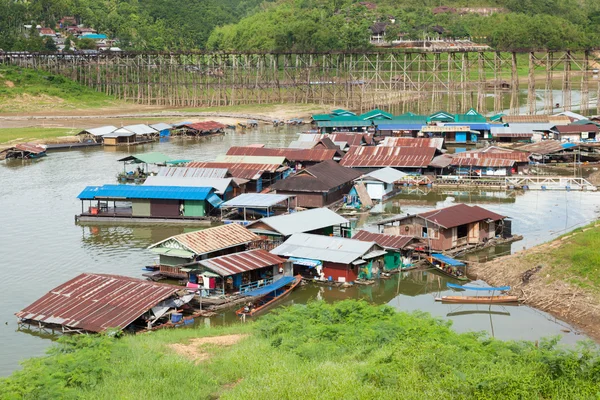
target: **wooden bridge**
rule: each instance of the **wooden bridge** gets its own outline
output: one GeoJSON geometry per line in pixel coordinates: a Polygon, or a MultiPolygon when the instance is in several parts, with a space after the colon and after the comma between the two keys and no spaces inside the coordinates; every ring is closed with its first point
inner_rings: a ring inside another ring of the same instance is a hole
{"type": "Polygon", "coordinates": [[[546,190],[587,191],[596,191],[597,187],[584,178],[570,177],[527,176],[519,176],[493,177],[475,177],[453,176],[439,176],[434,180],[434,186],[469,187],[486,187],[502,189],[546,190]]]}
{"type": "Polygon", "coordinates": [[[408,111],[424,114],[442,109],[450,113],[464,112],[472,106],[482,113],[497,112],[508,109],[510,114],[529,113],[549,113],[577,108],[583,114],[590,111],[600,114],[600,80],[596,69],[600,62],[600,54],[588,51],[575,53],[569,51],[512,53],[484,51],[421,52],[415,49],[389,49],[384,51],[335,53],[152,53],[100,52],[91,54],[33,53],[0,53],[0,62],[44,70],[62,75],[117,98],[141,104],[190,107],[285,103],[317,103],[363,111],[376,107],[398,114],[408,111]],[[528,76],[518,74],[525,67],[528,76]],[[555,92],[559,84],[560,100],[555,92]]]}

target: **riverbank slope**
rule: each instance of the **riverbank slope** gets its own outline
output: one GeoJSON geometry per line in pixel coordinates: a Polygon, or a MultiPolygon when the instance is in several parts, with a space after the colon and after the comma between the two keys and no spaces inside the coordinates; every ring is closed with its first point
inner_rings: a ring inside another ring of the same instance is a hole
{"type": "Polygon", "coordinates": [[[556,341],[526,342],[505,342],[473,333],[457,334],[448,324],[422,313],[409,314],[397,312],[388,306],[374,306],[362,301],[347,300],[331,304],[320,302],[298,305],[266,315],[255,323],[235,324],[228,327],[166,330],[121,338],[87,335],[63,338],[45,357],[27,360],[23,369],[0,381],[0,398],[63,398],[108,399],[122,398],[171,399],[270,399],[274,398],[295,399],[381,398],[428,399],[450,398],[477,399],[514,398],[527,399],[552,398],[589,398],[596,394],[600,376],[597,365],[600,352],[588,346],[569,350],[556,347],[556,341]]]}
{"type": "Polygon", "coordinates": [[[519,296],[525,304],[547,312],[577,327],[595,340],[600,342],[600,222],[596,221],[589,225],[575,230],[550,242],[484,263],[472,264],[469,274],[473,279],[481,279],[495,286],[508,285],[512,286],[511,293],[519,296]]]}

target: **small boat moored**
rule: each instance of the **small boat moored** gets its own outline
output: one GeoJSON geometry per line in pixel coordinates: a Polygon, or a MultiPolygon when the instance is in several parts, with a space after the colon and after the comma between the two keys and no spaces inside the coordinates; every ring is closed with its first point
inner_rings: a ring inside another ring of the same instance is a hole
{"type": "Polygon", "coordinates": [[[427,261],[434,267],[436,271],[448,277],[462,281],[466,281],[470,280],[466,276],[466,264],[460,261],[440,253],[433,253],[427,257],[427,261]]]}
{"type": "Polygon", "coordinates": [[[257,301],[249,303],[236,311],[236,315],[243,318],[247,316],[251,317],[264,310],[280,299],[286,296],[298,286],[302,280],[302,275],[297,275],[295,276],[286,276],[268,285],[253,291],[244,293],[245,296],[254,297],[260,297],[257,301]]]}
{"type": "Polygon", "coordinates": [[[494,295],[494,292],[505,292],[510,290],[510,286],[492,287],[468,286],[463,286],[450,283],[447,283],[447,286],[452,289],[460,290],[485,291],[491,291],[493,295],[477,296],[443,296],[435,299],[436,301],[440,301],[446,303],[475,304],[495,304],[518,303],[518,297],[510,295],[494,295]]]}

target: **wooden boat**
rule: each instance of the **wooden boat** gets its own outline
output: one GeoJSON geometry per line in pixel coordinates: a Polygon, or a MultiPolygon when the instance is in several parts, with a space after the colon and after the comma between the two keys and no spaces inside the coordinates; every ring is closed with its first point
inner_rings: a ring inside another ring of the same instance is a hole
{"type": "MultiPolygon", "coordinates": [[[[253,307],[249,308],[245,305],[236,311],[236,315],[241,317],[243,315],[251,317],[263,311],[277,301],[288,295],[290,293],[299,285],[302,280],[302,275],[296,275],[293,280],[290,281],[282,287],[275,287],[272,291],[261,297],[257,301],[253,302],[253,307]]],[[[276,284],[277,281],[272,284],[270,285],[276,284]]],[[[285,277],[280,279],[285,279],[285,277]]]]}
{"type": "Polygon", "coordinates": [[[459,261],[447,256],[438,253],[434,253],[427,257],[429,264],[434,267],[435,271],[440,273],[448,277],[462,281],[466,281],[470,280],[466,277],[466,266],[463,262],[459,261]]]}
{"type": "Polygon", "coordinates": [[[518,296],[502,295],[498,296],[442,296],[441,298],[437,298],[434,300],[449,303],[474,304],[496,304],[513,303],[518,302],[518,296]]]}

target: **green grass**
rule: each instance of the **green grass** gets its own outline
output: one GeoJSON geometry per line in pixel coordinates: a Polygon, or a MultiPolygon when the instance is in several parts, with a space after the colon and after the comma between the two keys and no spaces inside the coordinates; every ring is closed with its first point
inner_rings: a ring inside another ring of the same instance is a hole
{"type": "Polygon", "coordinates": [[[543,340],[538,345],[530,342],[502,342],[477,333],[458,334],[450,328],[450,324],[421,313],[409,314],[396,312],[391,307],[370,305],[365,302],[349,300],[331,304],[317,302],[294,306],[262,317],[258,322],[226,327],[170,330],[120,338],[81,336],[64,340],[45,357],[26,360],[23,369],[0,381],[0,399],[20,398],[147,399],[377,399],[566,399],[597,398],[600,394],[600,353],[587,341],[574,350],[557,347],[557,339],[543,340]],[[237,344],[229,347],[209,345],[201,350],[212,355],[208,360],[196,362],[176,353],[166,345],[170,343],[186,343],[192,338],[229,334],[249,334],[237,344]]]}
{"type": "Polygon", "coordinates": [[[0,65],[0,112],[18,112],[25,111],[30,112],[59,109],[74,109],[95,108],[119,105],[121,102],[62,76],[52,74],[38,70],[23,68],[7,65],[0,65]]]}
{"type": "Polygon", "coordinates": [[[34,128],[4,128],[0,129],[0,144],[4,144],[13,141],[24,142],[42,139],[52,139],[63,136],[69,136],[74,135],[81,130],[70,128],[42,128],[36,127],[34,128]]]}
{"type": "Polygon", "coordinates": [[[561,241],[562,242],[560,246],[550,251],[547,255],[550,258],[554,273],[558,276],[584,289],[592,290],[593,292],[600,293],[600,226],[594,226],[595,223],[586,227],[577,229],[565,236],[573,235],[561,241]]]}

